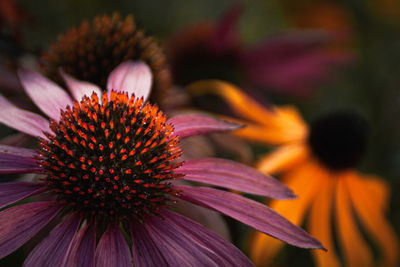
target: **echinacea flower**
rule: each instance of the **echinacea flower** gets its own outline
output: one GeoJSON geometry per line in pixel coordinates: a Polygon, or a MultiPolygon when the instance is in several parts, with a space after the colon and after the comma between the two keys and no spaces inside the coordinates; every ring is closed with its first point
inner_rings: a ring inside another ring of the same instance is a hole
{"type": "Polygon", "coordinates": [[[167,65],[166,58],[154,37],[146,35],[142,29],[138,28],[132,15],[124,17],[115,12],[112,16],[106,15],[96,16],[91,22],[83,21],[80,26],[71,28],[59,36],[57,41],[51,44],[49,49],[43,54],[43,70],[47,76],[56,81],[61,83],[61,78],[58,72],[58,68],[62,67],[65,72],[77,79],[87,81],[99,85],[101,89],[106,87],[106,77],[116,66],[128,60],[140,60],[146,63],[151,69],[153,76],[153,82],[151,100],[160,103],[164,93],[171,87],[171,78],[170,71],[167,65]]]}
{"type": "Polygon", "coordinates": [[[351,62],[350,52],[340,51],[333,53],[328,49],[335,41],[334,35],[324,31],[292,31],[272,36],[253,46],[244,45],[237,34],[236,26],[243,9],[242,5],[237,5],[223,15],[219,22],[203,22],[189,28],[173,37],[167,45],[167,55],[169,59],[175,83],[179,85],[185,85],[200,79],[221,79],[233,82],[240,82],[245,85],[247,89],[256,88],[271,92],[275,92],[295,96],[309,96],[313,85],[327,78],[333,66],[345,65],[351,62]]]}
{"type": "Polygon", "coordinates": [[[319,242],[300,228],[294,225],[266,206],[237,194],[209,187],[178,184],[179,180],[192,181],[274,198],[289,199],[295,197],[290,189],[276,180],[244,165],[227,160],[215,158],[207,158],[183,162],[179,160],[180,154],[179,139],[195,135],[236,129],[238,125],[218,120],[200,114],[180,115],[167,120],[165,115],[156,106],[145,102],[151,86],[151,72],[147,71],[144,62],[125,62],[111,73],[108,82],[108,90],[101,94],[97,87],[86,82],[81,82],[63,73],[64,78],[76,101],[72,100],[68,94],[54,83],[39,74],[29,71],[20,71],[20,77],[27,94],[49,118],[50,122],[42,116],[18,108],[0,96],[1,107],[0,122],[38,138],[40,148],[35,150],[0,145],[0,173],[37,173],[40,177],[39,181],[0,183],[0,208],[6,207],[0,214],[0,257],[4,257],[22,245],[52,221],[58,223],[45,239],[33,249],[25,261],[25,266],[153,266],[252,266],[251,262],[234,246],[209,230],[174,211],[174,201],[186,201],[226,214],[259,230],[294,245],[307,248],[323,248],[319,242]],[[16,202],[32,196],[34,200],[24,204],[16,202]],[[126,92],[112,89],[126,88],[126,92]]]}
{"type": "MultiPolygon", "coordinates": [[[[321,118],[308,126],[297,110],[291,106],[265,108],[233,85],[218,81],[205,81],[192,84],[192,89],[197,91],[206,90],[214,92],[223,97],[240,117],[239,121],[248,125],[234,133],[247,140],[256,141],[264,144],[278,146],[275,150],[262,157],[256,165],[260,171],[270,174],[281,174],[281,180],[298,195],[298,199],[286,201],[272,200],[269,206],[299,226],[306,220],[309,232],[320,240],[327,247],[328,253],[311,251],[318,266],[341,266],[341,260],[336,251],[335,240],[337,240],[343,262],[347,266],[376,266],[376,259],[368,242],[373,241],[378,249],[382,266],[395,266],[398,262],[399,243],[395,233],[385,215],[388,206],[389,188],[383,179],[374,175],[360,173],[355,168],[366,147],[366,122],[358,115],[349,111],[340,111],[321,118]],[[368,241],[364,238],[364,234],[368,235],[368,241]],[[362,232],[359,223],[363,228],[362,232]]],[[[250,245],[250,256],[256,265],[263,266],[271,262],[284,244],[258,232],[253,235],[250,245]]]]}

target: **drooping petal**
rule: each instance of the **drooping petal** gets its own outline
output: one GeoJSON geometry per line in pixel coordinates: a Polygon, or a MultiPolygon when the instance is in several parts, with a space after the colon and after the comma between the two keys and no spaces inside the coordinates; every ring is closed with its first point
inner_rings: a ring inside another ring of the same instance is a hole
{"type": "Polygon", "coordinates": [[[327,174],[323,175],[319,175],[318,177],[322,182],[311,206],[308,229],[309,229],[310,234],[317,237],[324,245],[327,248],[328,252],[316,251],[312,251],[314,257],[318,266],[336,267],[340,267],[340,262],[337,256],[332,235],[332,227],[331,223],[332,219],[332,210],[334,193],[336,188],[336,182],[335,177],[331,177],[327,174]]]}
{"type": "Polygon", "coordinates": [[[0,122],[10,127],[30,135],[35,136],[46,138],[42,131],[50,131],[49,126],[49,121],[41,116],[36,114],[19,108],[14,105],[8,101],[2,96],[0,96],[0,105],[1,109],[0,116],[0,122]]]}
{"type": "Polygon", "coordinates": [[[229,131],[235,130],[240,128],[243,126],[238,124],[217,119],[207,115],[201,114],[182,114],[171,118],[166,122],[173,125],[175,129],[174,134],[181,138],[185,138],[190,136],[197,135],[213,133],[229,131]]]}
{"type": "Polygon", "coordinates": [[[81,215],[75,214],[70,216],[66,219],[50,232],[49,236],[47,237],[38,245],[35,248],[29,255],[25,261],[23,266],[29,267],[32,266],[59,266],[63,263],[66,256],[67,256],[73,239],[76,234],[81,221],[81,215]]]}
{"type": "Polygon", "coordinates": [[[61,115],[59,110],[63,110],[68,105],[72,106],[72,101],[69,95],[63,89],[53,82],[49,80],[40,74],[32,71],[26,70],[20,70],[18,73],[21,80],[23,86],[26,92],[37,106],[47,115],[58,122],[61,115]]]}
{"type": "Polygon", "coordinates": [[[95,224],[91,223],[83,228],[75,237],[72,243],[68,256],[64,260],[63,264],[60,266],[67,267],[94,267],[95,262],[94,257],[95,259],[96,232],[95,224]]]}
{"type": "Polygon", "coordinates": [[[399,241],[394,230],[385,216],[380,206],[376,203],[372,197],[372,193],[366,185],[365,187],[365,182],[355,173],[349,173],[345,178],[346,186],[356,213],[367,232],[377,243],[382,254],[382,266],[394,266],[398,263],[399,253],[399,241]]]}
{"type": "Polygon", "coordinates": [[[206,158],[204,159],[200,159],[187,161],[180,167],[173,172],[178,173],[186,174],[182,179],[193,181],[219,186],[248,193],[279,199],[288,199],[296,197],[288,187],[272,177],[264,174],[253,168],[233,161],[216,158],[206,158]]]}
{"type": "Polygon", "coordinates": [[[345,183],[341,177],[338,177],[336,196],[336,217],[337,225],[336,230],[338,234],[340,243],[346,266],[353,267],[361,266],[372,267],[374,262],[372,252],[368,246],[366,240],[364,240],[354,217],[349,195],[345,183]]]}
{"type": "Polygon", "coordinates": [[[75,100],[80,101],[83,97],[84,96],[90,97],[94,91],[98,96],[101,96],[101,89],[97,86],[89,82],[81,81],[74,78],[60,69],[60,73],[65,82],[69,89],[75,100]]]}
{"type": "Polygon", "coordinates": [[[107,86],[108,91],[114,90],[120,92],[124,91],[129,93],[129,95],[134,94],[137,99],[143,97],[145,101],[148,97],[150,93],[153,79],[151,69],[142,61],[127,61],[122,63],[113,70],[110,75],[108,79],[107,86]]]}
{"type": "MultiPolygon", "coordinates": [[[[166,266],[224,266],[224,260],[208,248],[191,237],[182,233],[180,228],[174,223],[168,220],[160,218],[156,216],[147,217],[142,225],[137,225],[134,227],[142,227],[141,231],[145,232],[152,242],[158,249],[163,258],[167,264],[166,266]]],[[[160,266],[158,263],[156,266],[160,266]]]]}
{"type": "MultiPolygon", "coordinates": [[[[299,196],[297,199],[281,201],[279,200],[273,200],[269,203],[269,207],[280,214],[295,225],[301,225],[302,222],[307,213],[308,208],[318,190],[321,181],[318,179],[319,171],[310,164],[302,164],[299,168],[291,171],[280,179],[299,196]]],[[[251,241],[249,251],[251,260],[257,265],[269,264],[285,243],[260,232],[255,232],[251,241]]]]}
{"type": "Polygon", "coordinates": [[[225,240],[211,231],[210,231],[197,223],[185,217],[169,211],[165,210],[163,214],[166,220],[177,225],[180,229],[179,233],[187,235],[194,239],[197,242],[212,250],[214,252],[225,261],[224,266],[253,266],[252,262],[238,249],[230,243],[225,240]]]}
{"type": "Polygon", "coordinates": [[[182,190],[180,197],[188,201],[214,209],[237,220],[249,225],[258,230],[281,240],[295,246],[306,248],[315,248],[324,249],[321,243],[316,239],[297,226],[291,223],[283,217],[265,205],[236,194],[211,188],[186,186],[180,185],[175,188],[182,190]]]}
{"type": "Polygon", "coordinates": [[[18,248],[31,238],[52,220],[56,214],[60,211],[61,207],[56,204],[56,202],[37,202],[33,203],[25,204],[12,207],[0,212],[0,258],[2,258],[18,248]]]}
{"type": "Polygon", "coordinates": [[[118,226],[110,224],[102,236],[97,247],[95,254],[95,266],[100,267],[116,267],[114,266],[123,267],[132,267],[131,256],[130,252],[126,241],[121,231],[118,226]]]}
{"type": "Polygon", "coordinates": [[[28,197],[39,193],[47,189],[44,183],[30,182],[9,182],[7,183],[0,183],[0,209],[6,206],[28,197]]]}
{"type": "Polygon", "coordinates": [[[266,155],[261,157],[259,161],[256,163],[255,168],[259,170],[264,173],[275,174],[285,170],[288,170],[296,166],[307,159],[308,155],[308,151],[305,145],[295,143],[297,144],[292,144],[284,145],[275,149],[274,151],[266,155]]]}

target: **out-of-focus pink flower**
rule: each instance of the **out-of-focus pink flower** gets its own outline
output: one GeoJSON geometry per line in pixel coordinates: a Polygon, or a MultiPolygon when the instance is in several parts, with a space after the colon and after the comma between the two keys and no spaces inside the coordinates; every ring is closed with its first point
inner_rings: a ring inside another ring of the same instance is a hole
{"type": "Polygon", "coordinates": [[[177,84],[185,84],[198,79],[223,79],[241,83],[248,87],[258,87],[268,91],[299,96],[306,96],[311,93],[315,83],[319,82],[328,78],[332,67],[349,64],[353,58],[348,51],[340,50],[332,51],[331,47],[337,40],[339,36],[334,33],[320,30],[294,31],[285,32],[268,38],[264,41],[253,46],[245,46],[241,41],[236,31],[236,26],[243,8],[242,6],[236,6],[230,10],[217,22],[204,22],[194,26],[176,35],[168,44],[167,51],[172,67],[173,75],[177,84]]]}

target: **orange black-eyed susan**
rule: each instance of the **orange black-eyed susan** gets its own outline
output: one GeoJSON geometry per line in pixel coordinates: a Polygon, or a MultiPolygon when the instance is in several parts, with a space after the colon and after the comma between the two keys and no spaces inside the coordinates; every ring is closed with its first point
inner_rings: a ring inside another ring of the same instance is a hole
{"type": "MultiPolygon", "coordinates": [[[[265,108],[233,85],[219,81],[204,81],[193,84],[191,88],[196,91],[205,91],[217,93],[228,102],[236,114],[241,117],[238,121],[248,126],[235,132],[239,136],[245,139],[277,147],[273,151],[261,157],[256,167],[264,173],[281,175],[281,181],[291,188],[300,198],[287,201],[271,200],[270,207],[287,217],[290,221],[298,225],[306,222],[309,232],[319,238],[329,252],[312,251],[317,266],[375,266],[379,262],[384,266],[395,266],[398,261],[399,244],[396,234],[385,215],[388,206],[389,188],[385,180],[377,176],[358,172],[355,168],[364,153],[367,137],[367,124],[359,115],[351,111],[338,111],[316,120],[309,126],[303,119],[295,107],[289,106],[265,108]],[[373,247],[377,249],[379,259],[377,259],[373,247]]],[[[270,264],[284,244],[259,232],[254,232],[249,245],[250,256],[256,265],[261,266],[270,264]]]]}

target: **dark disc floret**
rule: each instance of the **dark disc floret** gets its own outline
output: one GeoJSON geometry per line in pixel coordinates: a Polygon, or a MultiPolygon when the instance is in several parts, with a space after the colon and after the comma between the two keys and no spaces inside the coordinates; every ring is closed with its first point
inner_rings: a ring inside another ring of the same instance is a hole
{"type": "Polygon", "coordinates": [[[317,120],[311,124],[311,128],[308,140],[309,144],[314,155],[324,164],[329,168],[335,170],[340,170],[355,167],[365,153],[367,142],[367,134],[368,126],[365,120],[356,113],[348,111],[340,111],[328,115],[317,120]]]}
{"type": "Polygon", "coordinates": [[[173,171],[181,164],[174,161],[181,155],[177,136],[173,136],[173,126],[166,123],[166,117],[157,107],[147,103],[143,105],[143,99],[137,99],[133,96],[129,97],[126,93],[119,93],[112,91],[110,97],[104,92],[101,101],[95,93],[90,97],[84,97],[80,103],[76,101],[72,108],[68,106],[61,114],[60,122],[51,121],[50,126],[52,133],[46,133],[47,139],[40,139],[39,162],[47,174],[44,181],[60,203],[65,204],[66,208],[81,212],[88,218],[94,218],[98,221],[130,221],[134,219],[140,220],[148,213],[156,214],[159,209],[169,204],[170,200],[169,196],[176,194],[169,181],[179,177],[173,171]]]}
{"type": "Polygon", "coordinates": [[[63,83],[59,73],[60,66],[67,73],[78,79],[90,82],[98,85],[102,88],[106,88],[107,77],[111,71],[124,61],[131,60],[143,60],[150,68],[153,75],[153,82],[151,100],[160,103],[164,94],[172,85],[171,76],[166,58],[161,48],[153,37],[146,35],[143,30],[138,27],[134,20],[133,16],[121,17],[117,12],[111,16],[107,15],[96,16],[91,22],[83,21],[81,25],[70,29],[59,36],[57,41],[52,44],[42,57],[43,61],[42,68],[48,78],[63,83]]]}

